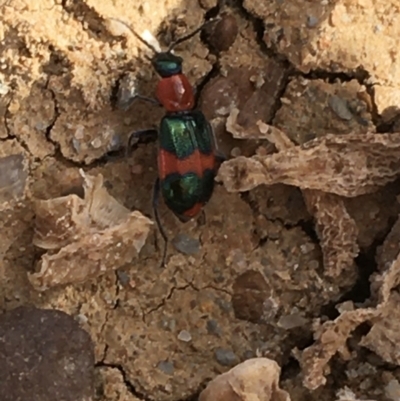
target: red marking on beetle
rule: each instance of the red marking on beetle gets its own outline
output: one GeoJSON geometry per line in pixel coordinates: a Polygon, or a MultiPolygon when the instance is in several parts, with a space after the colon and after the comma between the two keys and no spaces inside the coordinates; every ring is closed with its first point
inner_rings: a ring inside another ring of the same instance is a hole
{"type": "Polygon", "coordinates": [[[160,148],[158,156],[158,162],[159,176],[160,180],[164,180],[168,174],[176,173],[183,175],[189,172],[193,172],[200,177],[202,177],[205,170],[210,169],[214,170],[216,165],[216,159],[214,153],[207,155],[203,154],[197,149],[185,159],[180,159],[174,154],[160,148]]]}
{"type": "Polygon", "coordinates": [[[198,215],[202,209],[204,205],[203,203],[197,203],[190,209],[185,211],[181,217],[180,215],[180,220],[183,222],[188,221],[198,215]]]}
{"type": "Polygon", "coordinates": [[[185,111],[193,109],[195,102],[193,89],[185,74],[177,74],[169,77],[163,78],[159,81],[156,90],[156,96],[159,101],[166,110],[168,112],[174,112],[185,111]]]}

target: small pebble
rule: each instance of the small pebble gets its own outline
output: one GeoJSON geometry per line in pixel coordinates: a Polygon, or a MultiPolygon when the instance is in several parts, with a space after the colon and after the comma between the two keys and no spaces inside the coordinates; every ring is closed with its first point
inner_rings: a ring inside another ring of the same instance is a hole
{"type": "Polygon", "coordinates": [[[100,138],[96,138],[91,141],[91,145],[94,149],[98,149],[102,146],[102,142],[100,138]]]}
{"type": "Polygon", "coordinates": [[[215,358],[220,365],[230,367],[235,365],[238,361],[238,359],[235,353],[231,350],[221,348],[217,348],[214,352],[215,358]]]}
{"type": "Polygon", "coordinates": [[[230,155],[233,157],[237,157],[241,155],[241,149],[239,147],[235,147],[231,149],[230,155]]]}
{"type": "Polygon", "coordinates": [[[115,151],[121,149],[122,145],[122,139],[120,135],[118,134],[117,134],[112,135],[112,136],[108,146],[108,151],[115,151]]]}
{"type": "Polygon", "coordinates": [[[48,125],[47,123],[43,121],[40,121],[35,124],[35,129],[41,131],[45,130],[46,129],[48,125]]]}
{"type": "Polygon", "coordinates": [[[0,83],[0,95],[2,96],[6,95],[9,91],[10,90],[9,86],[5,85],[7,84],[0,83]]]}
{"type": "Polygon", "coordinates": [[[308,320],[303,317],[299,314],[293,313],[295,314],[281,316],[278,321],[277,323],[278,327],[280,327],[286,330],[290,330],[296,328],[304,326],[308,323],[308,320]]]}
{"type": "Polygon", "coordinates": [[[171,319],[169,322],[169,323],[168,327],[171,332],[175,331],[176,327],[176,321],[175,319],[171,319]]]}
{"type": "Polygon", "coordinates": [[[217,321],[212,319],[210,320],[208,320],[206,326],[207,324],[207,330],[209,334],[219,335],[221,334],[221,330],[220,329],[217,321]]]}
{"type": "Polygon", "coordinates": [[[198,253],[200,249],[200,241],[197,239],[192,238],[185,234],[181,233],[177,235],[176,235],[172,241],[172,243],[177,250],[182,253],[186,255],[192,255],[198,253]]]}
{"type": "Polygon", "coordinates": [[[223,313],[230,314],[232,310],[232,303],[220,298],[218,298],[217,300],[216,298],[216,303],[220,309],[223,313]]]}
{"type": "Polygon", "coordinates": [[[314,28],[318,23],[318,19],[314,16],[311,15],[307,17],[307,26],[310,28],[314,28]]]}
{"type": "Polygon", "coordinates": [[[86,324],[88,321],[88,319],[86,315],[82,314],[78,314],[76,317],[76,321],[80,324],[86,324]]]}
{"type": "Polygon", "coordinates": [[[77,140],[81,140],[84,139],[84,135],[85,127],[81,125],[78,125],[74,134],[74,138],[77,140]]]}
{"type": "Polygon", "coordinates": [[[236,39],[238,32],[238,27],[236,19],[232,14],[226,14],[217,22],[211,24],[205,27],[204,31],[208,42],[213,49],[214,50],[219,52],[228,50],[232,45],[236,39]]]}
{"type": "Polygon", "coordinates": [[[72,145],[75,151],[78,153],[80,152],[81,146],[79,140],[75,139],[77,138],[72,138],[72,145]]]}
{"type": "Polygon", "coordinates": [[[116,108],[123,110],[127,110],[132,103],[134,99],[137,94],[137,79],[136,75],[132,74],[127,74],[120,80],[118,88],[116,103],[116,108]]]}
{"type": "Polygon", "coordinates": [[[399,382],[395,379],[392,379],[385,387],[385,394],[388,399],[393,401],[398,400],[400,399],[400,386],[399,382]]]}
{"type": "Polygon", "coordinates": [[[168,361],[160,361],[157,366],[158,369],[164,373],[168,375],[172,375],[174,372],[174,367],[172,363],[168,361]]]}
{"type": "Polygon", "coordinates": [[[0,203],[8,202],[10,197],[17,198],[23,195],[27,177],[27,172],[24,168],[24,158],[22,154],[14,154],[16,155],[11,155],[0,158],[0,203]]]}
{"type": "Polygon", "coordinates": [[[333,112],[341,119],[347,121],[349,121],[354,117],[348,107],[347,101],[335,95],[334,96],[330,96],[328,103],[333,112]]]}
{"type": "Polygon", "coordinates": [[[121,285],[125,286],[129,284],[130,279],[129,275],[125,272],[120,270],[117,270],[117,275],[118,281],[119,281],[121,285]]]}
{"type": "Polygon", "coordinates": [[[192,336],[191,335],[188,331],[184,330],[183,330],[179,332],[178,336],[178,340],[185,342],[190,342],[192,340],[192,336]]]}

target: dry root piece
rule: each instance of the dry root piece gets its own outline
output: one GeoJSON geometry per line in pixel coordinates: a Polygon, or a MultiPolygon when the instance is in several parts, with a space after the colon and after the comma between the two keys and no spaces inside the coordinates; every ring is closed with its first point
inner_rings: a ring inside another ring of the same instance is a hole
{"type": "Polygon", "coordinates": [[[314,218],[316,222],[316,228],[323,254],[324,268],[326,275],[333,277],[337,277],[344,271],[349,271],[351,274],[356,272],[354,261],[359,252],[359,248],[357,244],[358,229],[355,221],[351,218],[346,209],[342,199],[336,195],[314,190],[303,190],[303,196],[308,209],[310,213],[314,218]]]}
{"type": "MultiPolygon", "coordinates": [[[[363,345],[370,346],[372,340],[381,338],[382,332],[382,326],[385,319],[392,319],[393,310],[390,304],[391,289],[400,284],[400,253],[397,258],[384,273],[376,277],[372,286],[380,284],[379,290],[377,296],[378,304],[376,308],[366,308],[342,312],[340,316],[333,321],[329,321],[320,326],[316,333],[316,343],[304,350],[300,358],[300,362],[304,376],[303,384],[309,389],[313,390],[326,383],[325,373],[328,374],[328,363],[333,356],[338,352],[345,356],[346,354],[346,341],[354,330],[361,324],[367,321],[378,322],[378,329],[373,332],[368,339],[369,333],[363,341],[363,345]]],[[[393,351],[393,346],[397,348],[394,343],[398,340],[398,334],[394,333],[394,337],[388,342],[379,341],[378,345],[374,347],[374,351],[383,356],[388,356],[388,352],[393,351]]],[[[393,325],[389,329],[393,331],[393,325]]]]}
{"type": "Polygon", "coordinates": [[[241,156],[222,164],[217,179],[223,183],[229,192],[237,192],[248,191],[262,184],[269,185],[281,183],[297,186],[302,189],[313,189],[348,197],[352,197],[376,191],[377,188],[395,180],[400,173],[400,133],[380,134],[371,133],[363,134],[351,134],[345,135],[337,135],[329,134],[323,137],[310,141],[303,145],[284,150],[271,155],[248,158],[241,156]]]}
{"type": "Polygon", "coordinates": [[[229,401],[233,400],[238,401],[290,401],[289,393],[279,388],[279,383],[280,367],[275,361],[265,358],[254,358],[246,361],[236,366],[227,372],[218,376],[212,381],[208,385],[204,391],[200,394],[199,401],[229,401]]]}
{"type": "Polygon", "coordinates": [[[138,212],[131,212],[111,197],[103,186],[103,176],[92,177],[81,172],[84,177],[85,200],[83,200],[74,195],[48,200],[39,200],[35,202],[36,221],[35,234],[32,242],[37,246],[48,251],[41,258],[38,264],[39,272],[29,275],[29,280],[36,289],[42,291],[57,285],[62,285],[82,282],[111,270],[117,269],[137,256],[147,237],[152,222],[138,212]]]}

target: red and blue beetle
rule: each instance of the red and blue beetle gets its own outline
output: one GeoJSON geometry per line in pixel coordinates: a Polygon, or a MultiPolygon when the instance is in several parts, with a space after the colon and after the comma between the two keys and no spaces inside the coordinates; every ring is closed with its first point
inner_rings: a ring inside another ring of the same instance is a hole
{"type": "Polygon", "coordinates": [[[160,192],[168,208],[178,217],[181,222],[186,222],[197,216],[211,197],[214,189],[214,181],[219,164],[226,158],[217,150],[211,125],[200,110],[195,110],[195,96],[193,88],[182,71],[183,59],[171,53],[174,47],[192,37],[203,29],[205,25],[216,20],[207,22],[189,34],[173,42],[165,52],[159,52],[122,21],[115,20],[124,25],[143,43],[155,53],[150,62],[160,78],[156,90],[156,100],[137,95],[133,97],[159,104],[167,111],[160,123],[158,131],[153,129],[140,131],[131,134],[129,143],[144,135],[157,133],[159,146],[158,153],[158,177],[154,185],[153,198],[153,208],[156,222],[165,243],[162,261],[162,267],[165,263],[168,242],[168,238],[161,224],[158,209],[158,201],[160,192]]]}

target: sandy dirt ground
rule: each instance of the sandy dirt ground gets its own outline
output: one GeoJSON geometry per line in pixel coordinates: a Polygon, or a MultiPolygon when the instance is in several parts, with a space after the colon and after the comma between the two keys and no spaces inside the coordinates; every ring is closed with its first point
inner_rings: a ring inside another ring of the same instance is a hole
{"type": "Polygon", "coordinates": [[[209,381],[243,361],[259,356],[275,360],[281,369],[279,385],[295,401],[400,400],[399,293],[395,290],[400,281],[399,239],[400,149],[400,60],[398,56],[400,5],[396,0],[355,0],[287,1],[145,0],[10,0],[0,2],[0,308],[5,314],[19,306],[64,310],[89,334],[94,345],[94,395],[86,398],[79,394],[70,399],[95,399],[105,401],[176,401],[196,399],[209,381]],[[164,47],[217,14],[222,20],[174,49],[184,60],[184,70],[197,92],[199,105],[214,128],[219,148],[228,156],[217,177],[218,183],[203,217],[183,224],[161,203],[161,219],[171,241],[165,269],[159,267],[163,246],[151,212],[152,187],[157,174],[157,142],[139,143],[129,156],[109,154],[126,146],[130,132],[156,127],[164,112],[160,107],[138,101],[128,104],[134,92],[152,97],[158,79],[149,62],[152,52],[114,18],[130,24],[139,35],[148,29],[164,47]]]}

